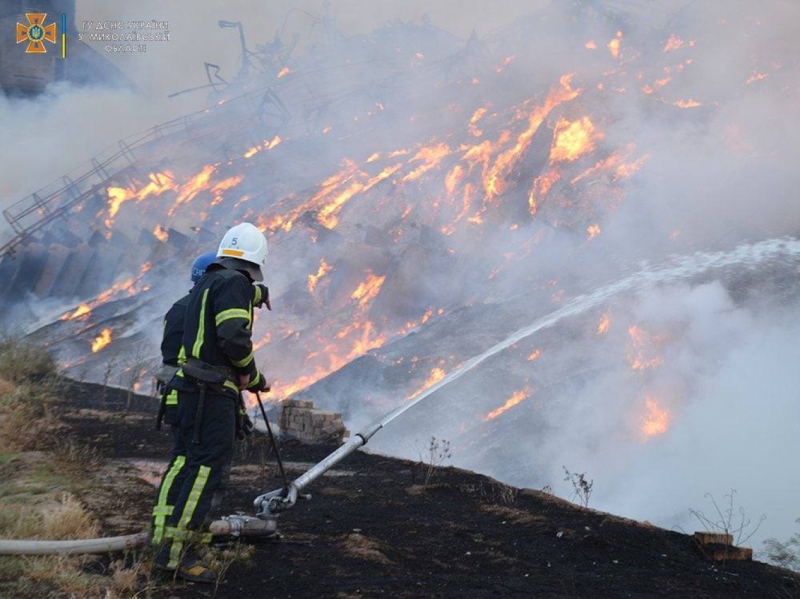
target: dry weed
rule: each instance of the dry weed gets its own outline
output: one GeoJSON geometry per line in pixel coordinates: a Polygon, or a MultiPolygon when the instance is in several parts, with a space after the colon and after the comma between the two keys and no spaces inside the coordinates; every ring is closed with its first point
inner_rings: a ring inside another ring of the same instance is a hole
{"type": "Polygon", "coordinates": [[[54,509],[44,512],[42,523],[42,538],[55,540],[64,539],[73,539],[96,538],[100,536],[100,528],[98,523],[77,498],[69,493],[62,493],[60,505],[54,509]]]}

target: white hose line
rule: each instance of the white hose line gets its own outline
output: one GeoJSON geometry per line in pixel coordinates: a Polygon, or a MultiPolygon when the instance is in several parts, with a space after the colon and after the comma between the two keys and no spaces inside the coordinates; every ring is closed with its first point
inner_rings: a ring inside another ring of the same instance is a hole
{"type": "Polygon", "coordinates": [[[104,538],[67,540],[12,540],[0,539],[0,555],[9,555],[86,554],[116,552],[143,546],[148,542],[148,532],[130,535],[104,538]]]}
{"type": "MultiPolygon", "coordinates": [[[[65,540],[14,540],[0,539],[0,555],[38,555],[61,554],[66,555],[108,553],[117,552],[139,547],[146,545],[149,539],[149,532],[130,535],[104,538],[65,540]]],[[[260,536],[272,534],[276,531],[275,520],[264,521],[254,517],[229,517],[211,522],[208,530],[215,536],[233,535],[238,536],[260,536]]]]}

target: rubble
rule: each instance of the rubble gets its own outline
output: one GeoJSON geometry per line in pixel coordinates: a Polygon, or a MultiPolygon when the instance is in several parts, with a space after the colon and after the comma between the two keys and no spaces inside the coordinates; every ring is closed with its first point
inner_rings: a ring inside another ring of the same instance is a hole
{"type": "Polygon", "coordinates": [[[295,439],[302,442],[314,444],[338,444],[349,437],[349,432],[344,426],[341,414],[315,409],[313,401],[297,399],[289,399],[281,403],[280,426],[281,434],[284,438],[295,439]]]}

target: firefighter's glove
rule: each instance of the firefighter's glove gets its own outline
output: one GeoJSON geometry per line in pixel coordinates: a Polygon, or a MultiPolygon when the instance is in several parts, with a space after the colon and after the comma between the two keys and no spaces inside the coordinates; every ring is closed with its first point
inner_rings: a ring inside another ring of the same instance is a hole
{"type": "Polygon", "coordinates": [[[237,415],[236,424],[236,439],[242,440],[251,434],[255,428],[253,423],[246,411],[240,410],[237,415]]]}
{"type": "Polygon", "coordinates": [[[261,308],[266,306],[268,310],[272,310],[270,301],[269,296],[269,291],[268,287],[258,282],[255,286],[255,291],[253,303],[254,307],[261,308]]]}
{"type": "Polygon", "coordinates": [[[261,373],[257,373],[256,378],[247,385],[247,390],[253,393],[262,392],[270,392],[270,385],[265,378],[261,373]]]}
{"type": "Polygon", "coordinates": [[[254,424],[252,420],[246,412],[242,419],[242,431],[245,436],[249,436],[253,432],[255,428],[254,424]]]}

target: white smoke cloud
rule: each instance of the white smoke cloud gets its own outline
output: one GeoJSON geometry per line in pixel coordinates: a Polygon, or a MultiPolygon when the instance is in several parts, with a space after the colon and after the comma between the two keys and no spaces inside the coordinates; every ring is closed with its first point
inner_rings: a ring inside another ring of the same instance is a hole
{"type": "Polygon", "coordinates": [[[800,409],[796,398],[796,390],[800,382],[795,365],[800,356],[796,341],[800,329],[797,325],[797,306],[780,316],[765,314],[743,327],[749,317],[723,312],[713,319],[704,318],[696,322],[693,333],[707,347],[695,356],[697,375],[693,392],[684,404],[673,407],[674,423],[663,437],[653,439],[636,451],[628,453],[609,481],[599,459],[586,468],[598,467],[596,486],[598,507],[667,526],[679,525],[686,529],[700,530],[700,523],[689,517],[688,508],[701,509],[707,516],[715,513],[712,505],[704,496],[708,492],[722,505],[725,495],[735,488],[737,508],[742,506],[755,525],[762,513],[768,517],[750,543],[758,550],[762,539],[773,537],[784,540],[792,534],[794,521],[798,517],[797,500],[800,495],[800,484],[787,467],[800,449],[800,409]],[[713,329],[712,323],[738,331],[731,338],[713,329]]]}

